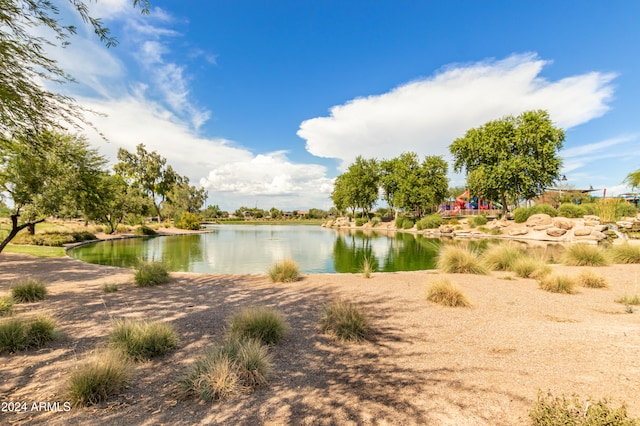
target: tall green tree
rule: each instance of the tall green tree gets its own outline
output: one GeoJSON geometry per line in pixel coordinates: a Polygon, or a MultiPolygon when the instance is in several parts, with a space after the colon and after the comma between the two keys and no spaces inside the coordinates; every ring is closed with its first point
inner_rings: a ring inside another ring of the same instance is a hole
{"type": "MultiPolygon", "coordinates": [[[[87,122],[83,114],[84,110],[71,98],[46,89],[40,82],[45,81],[57,83],[74,82],[73,77],[66,73],[55,60],[45,54],[46,47],[54,44],[67,45],[77,30],[74,26],[64,22],[60,10],[60,1],[24,0],[0,0],[0,135],[47,129],[65,130],[62,123],[78,124],[87,122]]],[[[90,15],[86,1],[78,0],[67,0],[71,7],[83,21],[90,24],[101,41],[108,47],[116,45],[117,41],[99,19],[90,15]]],[[[149,2],[145,0],[133,0],[134,7],[141,6],[143,13],[149,13],[149,2]]]]}
{"type": "Polygon", "coordinates": [[[544,193],[544,188],[552,185],[559,175],[561,164],[559,153],[565,138],[564,131],[554,126],[547,112],[543,110],[525,112],[516,117],[510,116],[488,122],[480,127],[468,130],[464,137],[456,139],[450,146],[450,151],[454,158],[454,170],[458,172],[465,170],[467,177],[467,185],[472,193],[487,199],[501,202],[506,213],[509,199],[517,201],[523,198],[534,198],[544,193]]]}
{"type": "Polygon", "coordinates": [[[389,207],[397,219],[399,205],[396,196],[402,183],[400,174],[397,172],[404,167],[400,156],[392,159],[385,159],[380,162],[380,179],[379,183],[382,190],[384,200],[386,201],[389,207]]]}
{"type": "Polygon", "coordinates": [[[184,212],[197,213],[204,203],[207,197],[207,191],[203,188],[197,188],[194,186],[189,184],[189,179],[185,176],[183,177],[178,177],[167,194],[166,202],[163,208],[163,213],[166,209],[174,218],[184,212]]]}
{"type": "Polygon", "coordinates": [[[636,171],[628,174],[625,179],[624,182],[631,186],[631,188],[640,188],[640,169],[636,171]]]}
{"type": "Polygon", "coordinates": [[[171,166],[166,164],[166,158],[159,155],[156,151],[148,152],[143,144],[138,144],[135,154],[121,148],[118,151],[117,157],[119,161],[114,167],[115,171],[126,179],[128,183],[139,187],[142,192],[147,195],[153,204],[156,213],[159,219],[163,220],[160,207],[161,203],[165,201],[168,194],[173,186],[177,181],[179,177],[172,168],[171,166]]]}
{"type": "Polygon", "coordinates": [[[71,204],[75,206],[84,206],[95,192],[106,161],[96,150],[91,148],[83,137],[50,131],[43,131],[39,133],[25,133],[17,135],[0,146],[0,192],[8,195],[14,206],[10,216],[12,227],[8,235],[0,244],[0,253],[21,229],[29,228],[32,232],[37,223],[43,222],[47,216],[54,215],[71,204]]]}
{"type": "Polygon", "coordinates": [[[393,179],[397,182],[395,190],[394,201],[396,207],[409,211],[413,211],[416,216],[421,216],[446,198],[448,186],[447,172],[448,168],[447,163],[440,156],[426,156],[421,163],[417,154],[413,152],[407,152],[392,160],[394,167],[392,173],[393,179]]]}
{"type": "Polygon", "coordinates": [[[331,197],[339,211],[348,207],[352,209],[355,216],[355,209],[361,209],[366,216],[378,199],[379,169],[379,163],[374,159],[364,159],[362,156],[358,156],[353,164],[351,164],[346,172],[336,178],[333,191],[331,197]]]}

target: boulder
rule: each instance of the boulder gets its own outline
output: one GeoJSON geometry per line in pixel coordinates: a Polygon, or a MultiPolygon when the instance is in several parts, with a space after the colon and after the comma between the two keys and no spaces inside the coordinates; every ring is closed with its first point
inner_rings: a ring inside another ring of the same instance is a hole
{"type": "Polygon", "coordinates": [[[587,221],[600,222],[600,220],[599,216],[593,215],[584,215],[584,220],[587,221]]]}
{"type": "Polygon", "coordinates": [[[632,229],[633,225],[633,223],[629,221],[618,221],[620,222],[616,222],[616,224],[619,228],[626,229],[632,229]]]}
{"type": "Polygon", "coordinates": [[[577,227],[573,229],[574,236],[578,237],[587,236],[591,235],[593,229],[588,227],[577,227]]]}
{"type": "Polygon", "coordinates": [[[597,231],[594,230],[591,234],[591,238],[592,236],[595,240],[600,241],[606,239],[606,235],[603,232],[597,231]]]}
{"type": "Polygon", "coordinates": [[[533,230],[536,231],[543,231],[552,227],[554,226],[552,224],[548,224],[546,225],[538,225],[533,227],[533,230]]]}
{"type": "Polygon", "coordinates": [[[540,214],[535,214],[529,217],[526,222],[526,226],[529,227],[533,227],[541,225],[548,225],[552,224],[552,219],[550,215],[542,213],[538,213],[540,214]]]}
{"type": "Polygon", "coordinates": [[[584,221],[585,226],[590,226],[592,227],[601,226],[599,220],[586,220],[585,218],[585,223],[584,221]]]}
{"type": "Polygon", "coordinates": [[[566,231],[568,230],[559,228],[553,227],[548,229],[547,228],[546,233],[547,235],[553,237],[559,237],[564,235],[568,232],[566,231]]]}
{"type": "Polygon", "coordinates": [[[560,217],[556,217],[558,218],[554,218],[552,222],[554,227],[566,230],[570,230],[574,227],[574,223],[570,220],[566,218],[560,217]]]}
{"type": "Polygon", "coordinates": [[[530,231],[526,228],[522,227],[516,227],[518,228],[513,228],[508,230],[508,235],[513,236],[525,235],[530,231]]]}
{"type": "Polygon", "coordinates": [[[449,234],[453,233],[454,229],[455,229],[454,226],[448,225],[441,225],[439,228],[439,232],[443,234],[449,234]]]}

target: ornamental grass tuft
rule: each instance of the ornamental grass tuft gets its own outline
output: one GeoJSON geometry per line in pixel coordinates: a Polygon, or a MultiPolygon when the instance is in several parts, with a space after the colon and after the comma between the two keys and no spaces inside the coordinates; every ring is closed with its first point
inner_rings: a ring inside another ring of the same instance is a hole
{"type": "Polygon", "coordinates": [[[519,277],[524,278],[539,278],[551,273],[552,269],[542,258],[523,256],[512,263],[509,269],[519,277]]]}
{"type": "Polygon", "coordinates": [[[271,282],[296,282],[299,278],[299,269],[297,263],[291,259],[284,259],[284,260],[275,264],[268,270],[268,274],[271,282]]]}
{"type": "Polygon", "coordinates": [[[30,303],[42,300],[46,297],[47,293],[46,286],[40,281],[36,279],[29,278],[16,282],[12,287],[12,294],[13,300],[17,303],[30,303]]]}
{"type": "Polygon", "coordinates": [[[67,386],[67,395],[71,404],[75,406],[85,406],[97,404],[106,400],[110,397],[119,393],[125,388],[130,381],[130,365],[126,357],[120,351],[107,351],[95,355],[82,362],[71,374],[67,386]]]}
{"type": "Polygon", "coordinates": [[[113,329],[109,337],[109,343],[110,347],[120,350],[128,356],[137,361],[142,361],[157,357],[164,355],[177,347],[177,337],[175,332],[170,324],[162,322],[151,322],[131,320],[114,320],[113,329]]]}
{"type": "Polygon", "coordinates": [[[441,278],[433,282],[428,288],[426,297],[428,301],[449,307],[470,307],[471,305],[467,298],[459,289],[455,287],[449,279],[445,278],[441,278]]]}
{"type": "Polygon", "coordinates": [[[514,243],[508,242],[506,243],[494,245],[488,248],[481,256],[483,262],[490,270],[505,271],[511,270],[513,264],[524,256],[525,252],[518,246],[514,243]]]}
{"type": "Polygon", "coordinates": [[[255,339],[266,345],[275,345],[289,332],[289,325],[280,313],[271,309],[263,308],[247,308],[232,317],[229,323],[229,333],[230,337],[237,340],[248,339],[255,339]]]}
{"type": "Polygon", "coordinates": [[[597,274],[592,271],[584,271],[576,278],[580,286],[591,288],[607,288],[608,284],[606,278],[597,274]]]}
{"type": "Polygon", "coordinates": [[[612,246],[610,250],[611,257],[614,263],[619,264],[636,264],[640,263],[640,246],[636,245],[632,245],[628,243],[617,245],[612,246]]]}
{"type": "Polygon", "coordinates": [[[540,288],[546,291],[555,293],[572,294],[575,292],[576,280],[570,276],[566,275],[550,275],[542,277],[539,281],[540,288]]]}
{"type": "Polygon", "coordinates": [[[609,260],[604,250],[597,246],[579,243],[575,243],[566,247],[560,258],[561,264],[572,266],[605,266],[609,264],[609,260]]]}
{"type": "Polygon", "coordinates": [[[456,245],[443,245],[440,250],[437,261],[437,268],[446,273],[466,273],[471,274],[486,275],[488,272],[487,268],[481,263],[476,253],[466,248],[456,245]]]}
{"type": "Polygon", "coordinates": [[[57,339],[60,333],[56,330],[56,323],[54,319],[46,315],[42,315],[29,320],[18,318],[11,318],[0,322],[0,353],[5,351],[14,353],[20,351],[32,348],[38,348],[43,346],[48,342],[57,339]]]}
{"type": "Polygon", "coordinates": [[[134,279],[136,285],[142,287],[154,286],[166,283],[170,281],[169,273],[166,267],[161,262],[142,262],[137,266],[134,279]]]}
{"type": "Polygon", "coordinates": [[[1,297],[0,298],[0,317],[3,316],[7,316],[12,315],[14,302],[13,297],[9,296],[3,296],[1,297]]]}
{"type": "Polygon", "coordinates": [[[370,338],[372,331],[368,317],[356,304],[339,299],[336,299],[325,305],[323,311],[320,321],[320,328],[321,332],[331,335],[340,341],[350,341],[361,342],[370,338]]]}

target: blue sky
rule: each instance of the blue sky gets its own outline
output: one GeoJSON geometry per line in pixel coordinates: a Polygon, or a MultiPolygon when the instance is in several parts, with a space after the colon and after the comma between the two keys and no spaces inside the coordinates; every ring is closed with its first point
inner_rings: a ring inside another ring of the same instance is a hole
{"type": "MultiPolygon", "coordinates": [[[[526,2],[504,1],[216,1],[152,1],[152,14],[144,17],[132,9],[130,0],[100,0],[91,6],[121,42],[115,49],[102,47],[88,28],[81,28],[70,47],[51,52],[80,83],[63,88],[85,105],[108,115],[90,118],[110,141],[104,142],[92,129],[87,131],[88,138],[112,161],[119,146],[133,151],[139,142],[165,156],[175,169],[209,190],[209,203],[233,210],[242,205],[284,209],[329,208],[332,180],[357,156],[391,158],[407,151],[448,157],[448,145],[467,130],[499,117],[532,109],[547,109],[555,123],[567,131],[562,155],[567,186],[607,188],[607,194],[625,192],[624,176],[640,167],[640,126],[636,117],[640,104],[640,60],[638,56],[640,1],[552,1],[526,2]]],[[[465,177],[451,174],[451,185],[462,185],[465,177]]]]}

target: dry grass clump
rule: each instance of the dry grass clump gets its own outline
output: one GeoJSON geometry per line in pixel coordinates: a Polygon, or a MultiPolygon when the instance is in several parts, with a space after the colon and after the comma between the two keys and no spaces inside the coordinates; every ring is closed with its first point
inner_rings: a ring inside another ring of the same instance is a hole
{"type": "Polygon", "coordinates": [[[67,394],[71,403],[76,406],[84,406],[96,404],[106,400],[111,396],[119,393],[130,382],[130,365],[125,356],[117,351],[107,351],[95,355],[81,363],[71,374],[67,386],[67,394]]]}
{"type": "Polygon", "coordinates": [[[142,262],[137,266],[134,279],[136,285],[142,287],[154,286],[166,283],[170,280],[169,273],[166,267],[161,262],[142,262]]]}
{"type": "Polygon", "coordinates": [[[30,303],[42,300],[46,297],[47,293],[46,286],[40,281],[36,279],[28,278],[17,282],[11,288],[13,300],[17,303],[30,303]]]}
{"type": "Polygon", "coordinates": [[[0,298],[0,317],[3,316],[7,316],[12,315],[14,302],[12,297],[10,296],[3,296],[1,297],[0,298]]]}
{"type": "Polygon", "coordinates": [[[438,256],[437,263],[437,268],[446,273],[464,273],[486,275],[488,272],[487,268],[480,262],[476,253],[464,247],[456,245],[443,245],[438,256]]]}
{"type": "Polygon", "coordinates": [[[515,273],[518,277],[525,278],[539,278],[551,273],[552,269],[542,258],[523,256],[512,263],[510,270],[515,273]]]}
{"type": "Polygon", "coordinates": [[[43,315],[30,320],[26,320],[19,318],[14,318],[8,319],[0,323],[0,353],[7,351],[15,353],[22,350],[41,347],[51,340],[55,340],[60,334],[56,329],[56,323],[54,319],[49,316],[43,315]]]}
{"type": "Polygon", "coordinates": [[[628,243],[624,243],[624,244],[612,246],[610,250],[611,257],[613,262],[617,264],[636,264],[640,263],[640,246],[632,245],[628,243]]]}
{"type": "Polygon", "coordinates": [[[247,308],[232,317],[229,323],[230,337],[238,340],[255,339],[267,345],[275,345],[286,335],[289,329],[289,325],[280,313],[271,309],[263,308],[247,308]]]}
{"type": "Polygon", "coordinates": [[[591,288],[607,288],[608,284],[606,278],[597,274],[592,271],[584,271],[576,278],[580,286],[591,288]]]}
{"type": "Polygon", "coordinates": [[[450,280],[446,278],[442,278],[433,282],[429,287],[427,291],[427,300],[444,306],[453,307],[467,307],[471,306],[470,302],[462,292],[452,284],[450,280]]]}
{"type": "Polygon", "coordinates": [[[356,304],[339,299],[336,299],[325,305],[323,311],[320,321],[320,328],[321,332],[332,335],[340,341],[351,341],[360,342],[368,339],[372,332],[368,317],[356,304]]]}
{"type": "Polygon", "coordinates": [[[297,264],[294,260],[290,259],[284,259],[284,260],[275,264],[268,270],[268,274],[271,282],[296,282],[299,278],[299,269],[297,264]]]}
{"type": "Polygon", "coordinates": [[[547,275],[549,276],[542,277],[539,281],[540,286],[543,290],[556,293],[571,294],[575,293],[576,280],[570,276],[566,275],[547,275]]]}
{"type": "Polygon", "coordinates": [[[567,397],[563,395],[559,397],[555,397],[550,394],[546,395],[539,394],[537,402],[529,412],[529,416],[533,426],[551,426],[562,425],[585,426],[636,426],[640,425],[640,419],[635,419],[628,417],[625,403],[617,408],[610,407],[610,402],[606,399],[598,401],[587,400],[586,402],[582,402],[577,396],[567,397]]]}
{"type": "Polygon", "coordinates": [[[639,297],[637,293],[636,295],[632,296],[625,295],[625,296],[617,298],[614,302],[619,303],[627,305],[640,305],[640,295],[639,297]]]}
{"type": "Polygon", "coordinates": [[[513,242],[501,243],[503,244],[494,245],[489,248],[482,254],[481,258],[484,264],[491,270],[504,271],[510,270],[514,263],[525,255],[525,252],[513,242]]]}
{"type": "Polygon", "coordinates": [[[362,273],[365,278],[370,278],[375,268],[371,261],[370,261],[368,257],[363,258],[363,262],[361,270],[362,273]]]}
{"type": "Polygon", "coordinates": [[[161,322],[152,322],[129,320],[118,320],[114,322],[113,329],[109,337],[109,345],[113,348],[120,350],[128,356],[137,361],[145,360],[164,355],[173,349],[177,346],[177,337],[175,332],[170,324],[161,322]]]}
{"type": "Polygon", "coordinates": [[[272,372],[272,357],[268,352],[268,348],[255,339],[237,339],[231,338],[221,345],[217,345],[206,352],[204,357],[196,361],[180,382],[183,392],[188,395],[195,395],[205,401],[226,399],[257,386],[266,384],[272,372]]]}
{"type": "Polygon", "coordinates": [[[560,258],[561,263],[571,266],[605,266],[609,264],[609,260],[604,251],[599,246],[577,243],[576,244],[572,244],[566,247],[560,258]]]}

